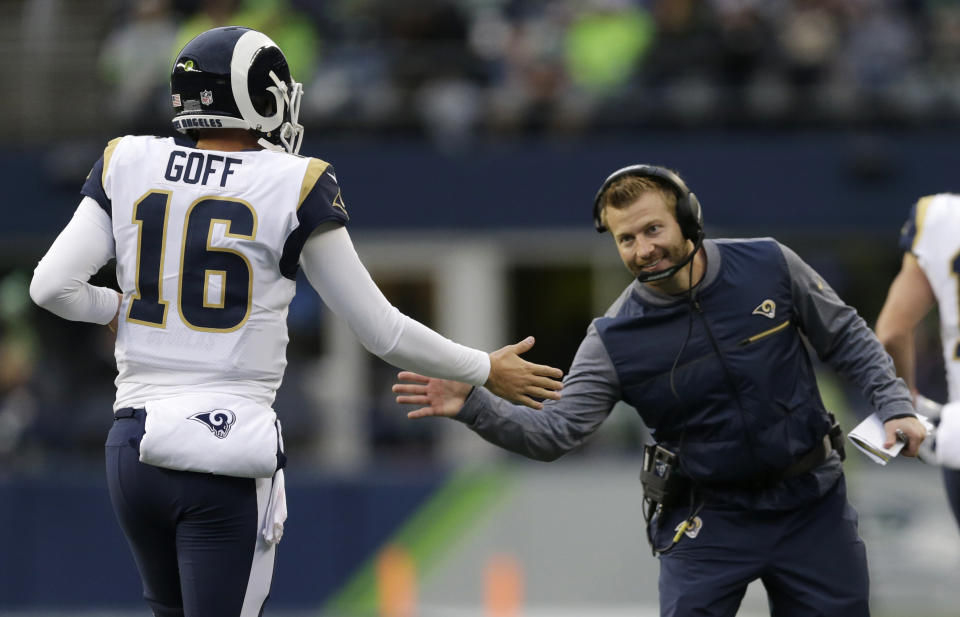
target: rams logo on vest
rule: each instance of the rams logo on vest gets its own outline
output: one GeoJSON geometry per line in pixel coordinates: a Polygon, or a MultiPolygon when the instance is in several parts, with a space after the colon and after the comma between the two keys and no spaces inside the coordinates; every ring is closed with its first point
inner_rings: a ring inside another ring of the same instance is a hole
{"type": "Polygon", "coordinates": [[[774,301],[770,299],[766,299],[757,307],[753,310],[752,314],[759,315],[772,319],[775,317],[776,305],[774,301]]]}
{"type": "Polygon", "coordinates": [[[222,439],[226,438],[232,426],[236,420],[235,412],[225,409],[216,409],[208,411],[201,412],[191,415],[190,418],[205,425],[217,438],[222,439]]]}

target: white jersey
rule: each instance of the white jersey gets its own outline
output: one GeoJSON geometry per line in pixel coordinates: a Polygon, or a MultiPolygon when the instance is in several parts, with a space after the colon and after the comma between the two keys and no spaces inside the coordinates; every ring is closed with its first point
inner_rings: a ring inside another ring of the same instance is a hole
{"type": "Polygon", "coordinates": [[[111,141],[85,183],[82,193],[96,200],[111,218],[115,242],[117,280],[123,294],[116,345],[118,408],[187,392],[221,392],[244,396],[270,406],[286,366],[287,310],[295,291],[295,278],[302,246],[316,226],[329,222],[345,223],[348,219],[333,169],[324,161],[267,150],[228,152],[195,149],[177,139],[146,136],[128,136],[111,141]]]}
{"type": "Polygon", "coordinates": [[[901,231],[901,248],[914,254],[930,284],[938,304],[941,338],[950,401],[960,401],[960,309],[958,305],[960,294],[960,195],[948,194],[939,194],[921,198],[915,205],[908,220],[901,231]]]}

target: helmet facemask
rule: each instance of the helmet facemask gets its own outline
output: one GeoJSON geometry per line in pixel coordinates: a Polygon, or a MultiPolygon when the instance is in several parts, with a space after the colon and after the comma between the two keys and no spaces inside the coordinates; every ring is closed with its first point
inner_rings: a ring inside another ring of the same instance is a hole
{"type": "Polygon", "coordinates": [[[296,82],[291,79],[289,84],[281,80],[272,69],[268,75],[275,84],[266,89],[275,96],[277,106],[283,109],[283,122],[278,129],[266,137],[262,137],[257,141],[265,148],[297,154],[300,148],[304,131],[303,125],[298,122],[300,105],[303,89],[302,84],[296,82]],[[269,140],[267,140],[274,135],[279,144],[269,140]]]}

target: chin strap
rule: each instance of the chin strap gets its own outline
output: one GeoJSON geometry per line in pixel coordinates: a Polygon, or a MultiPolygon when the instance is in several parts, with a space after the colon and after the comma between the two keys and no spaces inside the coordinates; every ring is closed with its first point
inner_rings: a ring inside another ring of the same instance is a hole
{"type": "Polygon", "coordinates": [[[701,247],[704,237],[701,231],[695,241],[693,248],[681,262],[662,271],[646,274],[637,275],[637,280],[643,283],[659,281],[672,277],[682,268],[691,262],[701,247]]]}
{"type": "Polygon", "coordinates": [[[266,138],[259,138],[257,143],[265,149],[276,152],[286,152],[286,150],[283,146],[269,142],[266,138]]]}

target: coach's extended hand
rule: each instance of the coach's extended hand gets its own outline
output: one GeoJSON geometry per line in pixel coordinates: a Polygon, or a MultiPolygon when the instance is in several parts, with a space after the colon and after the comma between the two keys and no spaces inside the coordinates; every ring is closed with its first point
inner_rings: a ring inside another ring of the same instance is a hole
{"type": "Polygon", "coordinates": [[[472,387],[467,383],[427,377],[413,372],[401,371],[398,375],[398,380],[416,383],[398,383],[393,385],[392,391],[397,394],[396,401],[400,404],[422,405],[418,409],[408,412],[408,418],[441,417],[453,417],[460,411],[472,387]]]}
{"type": "MultiPolygon", "coordinates": [[[[560,400],[563,374],[560,369],[528,362],[518,356],[534,347],[534,337],[528,337],[518,343],[506,346],[490,354],[491,369],[485,387],[499,397],[536,409],[542,409],[542,403],[532,398],[560,400]]],[[[397,402],[403,404],[417,404],[425,406],[408,413],[408,417],[413,418],[436,416],[453,416],[457,414],[470,391],[471,386],[460,382],[431,378],[408,371],[398,373],[398,380],[417,382],[413,384],[400,383],[393,386],[393,392],[402,395],[397,397],[397,402]]]]}

